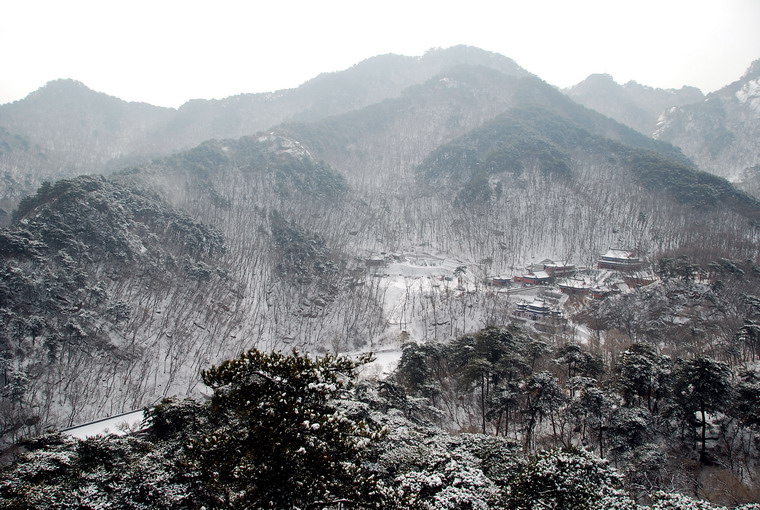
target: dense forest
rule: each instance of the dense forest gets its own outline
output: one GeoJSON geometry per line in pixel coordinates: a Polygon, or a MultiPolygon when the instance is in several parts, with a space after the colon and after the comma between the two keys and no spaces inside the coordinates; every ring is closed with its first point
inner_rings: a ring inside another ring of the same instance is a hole
{"type": "Polygon", "coordinates": [[[757,476],[755,432],[760,424],[760,379],[757,372],[736,373],[728,363],[703,355],[687,359],[658,354],[651,345],[637,342],[621,353],[614,363],[574,343],[558,347],[511,327],[492,327],[445,344],[406,344],[398,370],[389,379],[357,382],[355,370],[372,359],[271,353],[250,351],[202,372],[203,382],[214,392],[208,401],[168,399],[146,410],[145,429],[125,436],[101,436],[80,440],[56,433],[25,441],[16,465],[5,469],[0,484],[1,508],[96,508],[113,505],[123,508],[598,508],[706,509],[717,508],[681,494],[690,493],[738,508],[754,508],[759,493],[740,479],[757,476]]]}

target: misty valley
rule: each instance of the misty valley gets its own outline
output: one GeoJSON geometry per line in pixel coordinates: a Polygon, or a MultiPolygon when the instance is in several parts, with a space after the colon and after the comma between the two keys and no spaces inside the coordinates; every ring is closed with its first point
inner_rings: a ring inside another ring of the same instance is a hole
{"type": "Polygon", "coordinates": [[[341,72],[325,73],[295,89],[188,102],[177,110],[121,101],[67,79],[53,82],[0,110],[0,508],[354,508],[657,509],[760,508],[760,484],[760,94],[758,61],[737,81],[705,97],[698,89],[660,90],[595,74],[571,89],[559,90],[500,55],[465,46],[430,51],[421,57],[375,56],[341,72]],[[134,411],[137,421],[84,434],[77,426],[134,411]]]}

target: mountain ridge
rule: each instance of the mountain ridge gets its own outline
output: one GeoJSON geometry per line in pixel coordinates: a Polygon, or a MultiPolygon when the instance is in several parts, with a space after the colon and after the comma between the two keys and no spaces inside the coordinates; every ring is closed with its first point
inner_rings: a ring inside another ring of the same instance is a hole
{"type": "Polygon", "coordinates": [[[742,174],[760,163],[760,146],[757,141],[760,137],[760,60],[752,63],[740,79],[706,96],[703,102],[670,109],[661,116],[654,136],[658,139],[670,142],[681,147],[700,167],[715,174],[737,181],[742,178],[742,174]]]}
{"type": "Polygon", "coordinates": [[[652,136],[656,128],[659,116],[669,107],[690,104],[701,101],[705,96],[697,88],[684,86],[679,89],[657,89],[631,81],[622,85],[615,82],[610,74],[592,74],[584,80],[564,91],[570,97],[580,104],[599,112],[648,136],[652,136]]]}
{"type": "MultiPolygon", "coordinates": [[[[10,228],[1,230],[9,248],[0,253],[5,319],[0,325],[9,342],[1,347],[17,362],[18,380],[33,381],[20,389],[17,419],[25,412],[39,414],[26,431],[90,418],[100,410],[125,411],[170,394],[193,394],[199,369],[254,345],[272,350],[352,351],[397,344],[404,337],[432,342],[468,333],[473,328],[510,320],[510,295],[484,288],[489,275],[519,271],[541,255],[589,267],[612,245],[625,245],[651,260],[672,252],[698,253],[713,246],[707,257],[751,259],[758,255],[754,238],[758,204],[737,193],[725,179],[704,175],[673,145],[653,139],[578,104],[536,76],[508,74],[482,65],[455,65],[382,101],[310,121],[282,122],[250,136],[208,139],[188,149],[134,163],[108,175],[77,177],[40,186],[35,195],[21,201],[10,228]],[[33,295],[44,295],[53,314],[40,324],[25,319],[33,295]],[[50,357],[49,349],[65,351],[68,357],[50,357]],[[85,396],[62,388],[87,387],[85,396]],[[21,300],[12,288],[26,289],[21,300]],[[52,377],[67,378],[59,388],[52,377]],[[186,239],[202,247],[195,253],[186,239]]],[[[34,141],[7,130],[8,148],[35,151],[34,141]]],[[[239,129],[236,123],[205,128],[239,129]]]]}
{"type": "Polygon", "coordinates": [[[111,171],[179,150],[191,148],[208,139],[237,138],[264,130],[290,119],[311,120],[365,106],[400,93],[403,89],[425,80],[448,66],[474,61],[511,74],[529,74],[509,58],[472,47],[456,46],[451,48],[431,50],[419,58],[390,55],[369,58],[343,71],[322,74],[295,88],[265,93],[241,94],[217,100],[196,99],[187,102],[177,109],[157,107],[143,103],[129,103],[103,93],[93,91],[75,80],[55,80],[20,100],[0,106],[0,126],[41,146],[57,164],[41,166],[33,171],[35,161],[23,160],[9,162],[0,167],[5,181],[17,183],[12,193],[0,187],[0,199],[10,203],[17,201],[20,193],[30,193],[45,180],[107,170],[111,171]]]}

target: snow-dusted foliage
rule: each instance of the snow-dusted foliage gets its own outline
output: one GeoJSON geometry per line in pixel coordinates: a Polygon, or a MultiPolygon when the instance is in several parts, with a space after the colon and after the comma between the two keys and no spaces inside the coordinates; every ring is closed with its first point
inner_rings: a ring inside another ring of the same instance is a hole
{"type": "Polygon", "coordinates": [[[401,507],[419,509],[454,508],[482,509],[498,506],[501,492],[501,486],[520,463],[515,444],[502,438],[467,434],[459,436],[450,436],[439,429],[415,426],[411,423],[397,417],[388,437],[378,445],[379,454],[374,463],[382,478],[388,478],[401,507]]]}
{"type": "MultiPolygon", "coordinates": [[[[633,501],[648,503],[657,490],[686,493],[724,503],[757,500],[760,332],[758,203],[726,181],[697,170],[675,147],[647,138],[573,103],[550,85],[507,66],[440,68],[442,74],[387,101],[351,112],[355,106],[400,93],[408,71],[378,81],[397,84],[383,90],[365,76],[341,88],[312,83],[324,101],[287,93],[186,105],[166,128],[167,137],[146,148],[160,113],[145,111],[140,135],[109,138],[130,123],[106,122],[100,112],[60,130],[69,107],[55,109],[55,93],[93,99],[81,84],[59,83],[26,101],[52,109],[26,123],[23,104],[12,107],[15,127],[41,125],[47,143],[0,129],[0,164],[13,166],[0,181],[20,190],[39,178],[22,172],[35,161],[49,169],[121,157],[136,158],[201,141],[198,137],[251,134],[263,119],[292,119],[290,123],[235,140],[218,139],[102,177],[88,176],[42,185],[36,194],[20,201],[10,228],[0,231],[0,445],[57,428],[162,402],[148,412],[150,431],[131,439],[30,444],[19,463],[3,473],[8,506],[45,506],[34,494],[47,494],[74,506],[171,507],[352,506],[442,508],[539,506],[632,508],[633,501]],[[503,285],[545,256],[583,269],[583,290],[592,272],[603,300],[503,285]],[[352,361],[282,354],[296,348],[311,355],[372,350],[379,346],[402,350],[397,373],[375,385],[351,390],[352,361]],[[589,269],[611,245],[630,247],[657,274],[635,275],[589,269]],[[516,293],[556,300],[550,322],[513,314],[516,293]],[[209,403],[183,399],[203,391],[198,374],[214,392],[209,403]],[[89,156],[75,133],[94,133],[89,156]],[[344,104],[346,87],[353,91],[353,106],[344,104]],[[550,466],[567,466],[567,481],[550,466]],[[325,120],[326,112],[349,112],[325,120]]],[[[415,83],[432,73],[413,70],[415,83]]],[[[479,53],[464,49],[456,62],[479,53]]]]}
{"type": "Polygon", "coordinates": [[[490,508],[489,502],[497,492],[492,482],[479,469],[461,466],[454,459],[439,467],[438,472],[430,473],[415,471],[405,473],[394,480],[399,499],[409,504],[409,508],[431,509],[460,509],[464,508],[478,510],[490,508]]]}
{"type": "Polygon", "coordinates": [[[653,510],[707,510],[714,509],[719,510],[719,507],[716,507],[704,501],[700,501],[678,493],[673,493],[659,492],[654,495],[654,501],[650,508],[653,510]]]}
{"type": "Polygon", "coordinates": [[[192,480],[176,471],[179,459],[175,445],[128,437],[96,437],[85,440],[74,439],[64,435],[50,435],[25,443],[26,452],[20,455],[16,469],[5,468],[0,479],[0,508],[110,508],[159,509],[191,508],[194,500],[192,480]]]}
{"type": "Polygon", "coordinates": [[[619,476],[609,468],[607,462],[581,449],[545,450],[531,459],[509,487],[507,498],[509,507],[517,509],[550,508],[563,508],[586,509],[597,508],[603,498],[611,498],[616,495],[614,489],[622,483],[619,476]]]}
{"type": "Polygon", "coordinates": [[[345,395],[354,377],[353,370],[369,358],[357,361],[328,355],[314,359],[296,352],[288,355],[253,350],[201,373],[204,383],[212,388],[210,428],[193,444],[192,467],[208,491],[210,501],[216,506],[255,507],[298,507],[312,505],[331,506],[340,501],[350,503],[359,501],[368,506],[382,503],[383,492],[360,464],[361,453],[370,442],[379,440],[385,431],[380,427],[366,422],[353,420],[330,401],[345,395]]]}
{"type": "MultiPolygon", "coordinates": [[[[757,371],[750,370],[734,383],[727,363],[702,355],[675,361],[649,344],[632,344],[611,363],[582,345],[568,344],[560,346],[544,344],[514,329],[488,328],[476,334],[467,335],[448,344],[406,345],[394,377],[383,384],[399,393],[426,399],[441,410],[441,414],[427,413],[436,423],[454,430],[479,430],[509,438],[529,454],[553,447],[582,446],[600,457],[613,461],[619,469],[620,489],[638,502],[659,489],[688,491],[702,478],[702,464],[721,462],[726,466],[718,470],[738,501],[750,500],[757,489],[753,480],[758,467],[753,439],[756,430],[757,371]]],[[[717,488],[698,493],[700,497],[719,493],[717,488]]]]}
{"type": "MultiPolygon", "coordinates": [[[[405,403],[407,397],[391,382],[354,384],[354,370],[364,361],[332,356],[313,358],[297,353],[289,355],[251,351],[203,372],[204,381],[214,390],[209,401],[167,399],[146,411],[146,428],[137,436],[98,436],[84,440],[54,434],[25,442],[14,464],[0,470],[0,508],[185,508],[281,508],[498,509],[616,509],[623,510],[715,508],[707,503],[665,490],[642,495],[651,498],[651,507],[635,505],[628,476],[610,467],[609,461],[577,447],[540,449],[525,457],[520,444],[503,436],[480,434],[451,434],[424,421],[418,407],[405,403]]],[[[579,387],[577,376],[574,384],[579,396],[594,386],[588,381],[579,387]]],[[[531,391],[549,383],[544,374],[531,383],[531,391]]]]}
{"type": "Polygon", "coordinates": [[[135,324],[152,324],[153,314],[145,316],[146,307],[157,306],[143,301],[149,296],[174,294],[166,289],[169,281],[191,285],[220,277],[216,269],[207,264],[224,252],[224,241],[219,231],[176,211],[152,191],[141,186],[118,184],[101,177],[84,177],[42,186],[35,196],[24,199],[16,212],[18,226],[0,231],[0,366],[4,370],[0,384],[1,432],[11,438],[34,431],[38,433],[50,426],[67,426],[99,412],[117,413],[141,405],[146,392],[145,381],[131,377],[138,372],[147,377],[146,357],[155,360],[163,333],[147,339],[128,334],[135,324]]]}

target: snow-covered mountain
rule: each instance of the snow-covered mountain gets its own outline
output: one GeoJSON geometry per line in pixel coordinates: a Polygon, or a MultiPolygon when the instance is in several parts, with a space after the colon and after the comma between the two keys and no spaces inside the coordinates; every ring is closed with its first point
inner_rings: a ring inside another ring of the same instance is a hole
{"type": "MultiPolygon", "coordinates": [[[[756,426],[757,376],[739,375],[742,360],[757,360],[760,202],[688,157],[708,137],[716,156],[744,161],[760,184],[760,167],[749,131],[755,128],[759,106],[758,62],[743,80],[703,99],[697,90],[661,91],[630,83],[620,87],[607,76],[592,77],[565,94],[501,56],[463,46],[412,57],[374,56],[346,71],[322,75],[293,90],[187,103],[177,110],[124,102],[68,80],[53,82],[21,101],[0,107],[0,207],[17,206],[0,232],[0,450],[23,437],[154,404],[169,396],[213,396],[210,406],[176,399],[149,410],[160,449],[148,455],[141,439],[126,438],[124,451],[101,437],[79,446],[52,435],[53,456],[38,451],[12,475],[0,487],[17,504],[70,491],[70,484],[40,491],[38,483],[59,484],[52,470],[77,472],[92,493],[90,468],[99,474],[110,505],[114,484],[90,458],[155,458],[160,464],[111,465],[127,479],[144,470],[147,484],[123,485],[127,500],[149,485],[173,501],[199,501],[157,475],[165,467],[191,465],[163,454],[203,444],[245,490],[251,483],[234,464],[241,451],[232,441],[228,455],[219,455],[216,440],[239,430],[264,462],[245,460],[253,468],[272,460],[260,452],[260,440],[278,446],[268,431],[301,437],[302,425],[315,432],[325,424],[303,414],[303,391],[331,386],[321,375],[311,384],[300,369],[269,375],[250,360],[294,367],[315,355],[383,350],[400,368],[393,379],[357,388],[364,400],[339,401],[353,417],[386,416],[400,451],[380,452],[390,484],[405,486],[397,460],[430,443],[430,434],[409,435],[427,416],[456,431],[495,431],[498,437],[459,435],[439,443],[443,455],[454,442],[489,459],[521,441],[526,453],[547,445],[586,445],[629,470],[629,486],[639,488],[641,467],[647,458],[646,488],[667,487],[696,460],[697,430],[702,428],[702,451],[757,473],[750,429],[756,426]],[[722,371],[719,396],[700,414],[690,393],[701,362],[722,371]],[[198,375],[219,362],[246,386],[232,394],[226,381],[198,375]],[[662,118],[660,140],[645,135],[657,109],[696,98],[697,104],[677,107],[662,118]],[[276,421],[249,437],[251,409],[276,421]],[[739,399],[727,407],[729,372],[722,362],[733,363],[739,399]],[[226,421],[227,404],[236,393],[243,421],[226,421]],[[654,486],[647,475],[666,458],[669,463],[654,486]],[[159,437],[166,433],[185,438],[173,446],[159,437]],[[271,388],[293,387],[292,401],[271,388]],[[252,347],[277,354],[241,356],[252,347]],[[262,381],[267,394],[249,394],[262,381]],[[667,142],[669,132],[684,149],[667,142]]],[[[504,473],[534,468],[534,460],[508,456],[520,465],[504,471],[467,454],[470,460],[440,479],[437,453],[431,470],[412,460],[435,490],[457,486],[448,506],[462,506],[460,472],[483,467],[504,487],[504,473]]],[[[677,482],[690,490],[719,462],[710,462],[677,482]]],[[[752,480],[733,480],[735,495],[752,480]]],[[[326,456],[319,454],[313,466],[322,471],[326,456]]],[[[226,499],[232,486],[218,485],[226,499]]],[[[720,477],[735,473],[721,466],[720,477]]],[[[292,450],[298,460],[306,448],[292,450]]]]}
{"type": "Polygon", "coordinates": [[[142,103],[131,103],[91,90],[81,83],[71,80],[52,81],[22,100],[0,106],[0,128],[5,133],[24,138],[35,151],[12,151],[4,145],[0,147],[0,206],[9,209],[24,195],[32,193],[43,181],[96,172],[112,171],[179,150],[188,149],[208,139],[235,138],[252,134],[288,120],[310,121],[364,107],[398,95],[408,87],[424,82],[445,69],[462,64],[483,66],[506,75],[525,76],[530,74],[507,57],[468,46],[458,46],[453,48],[432,50],[420,57],[409,57],[389,54],[370,58],[344,71],[322,74],[296,88],[269,93],[242,94],[219,100],[191,100],[177,109],[157,107],[142,103]]]}
{"type": "MultiPolygon", "coordinates": [[[[96,147],[87,165],[101,164],[108,176],[84,176],[47,184],[19,203],[11,228],[0,231],[0,326],[3,367],[2,430],[36,432],[150,404],[164,396],[197,392],[198,370],[250,348],[348,351],[398,344],[402,339],[442,340],[509,319],[509,296],[484,287],[488,275],[518,271],[532,261],[550,257],[589,267],[611,245],[621,243],[654,260],[663,253],[690,253],[708,264],[715,257],[750,259],[758,254],[751,224],[760,218],[760,204],[720,178],[701,171],[673,145],[653,139],[577,103],[505,58],[468,47],[430,52],[420,59],[378,57],[342,73],[323,76],[293,91],[186,105],[178,111],[120,102],[74,83],[57,83],[23,101],[0,107],[0,119],[13,120],[3,135],[5,154],[20,154],[18,161],[51,161],[51,168],[78,173],[82,168],[59,166],[96,147]],[[37,101],[60,113],[59,124],[44,124],[44,111],[23,112],[37,101]],[[217,138],[181,151],[180,147],[211,134],[217,138]],[[132,163],[114,170],[114,158],[129,159],[132,163]],[[73,126],[67,131],[60,125],[68,118],[73,126]]],[[[30,172],[27,183],[60,175],[30,172]]]]}
{"type": "Polygon", "coordinates": [[[704,97],[701,91],[694,87],[683,87],[679,89],[658,89],[630,81],[622,85],[615,82],[611,75],[605,74],[594,74],[564,92],[575,101],[585,106],[605,115],[650,137],[657,127],[657,121],[662,113],[669,108],[700,102],[704,97]]]}
{"type": "Polygon", "coordinates": [[[708,94],[704,100],[695,104],[670,108],[660,117],[654,136],[660,140],[667,141],[679,147],[702,169],[735,181],[752,179],[753,168],[760,164],[760,60],[756,60],[740,79],[715,92],[708,94]]]}

